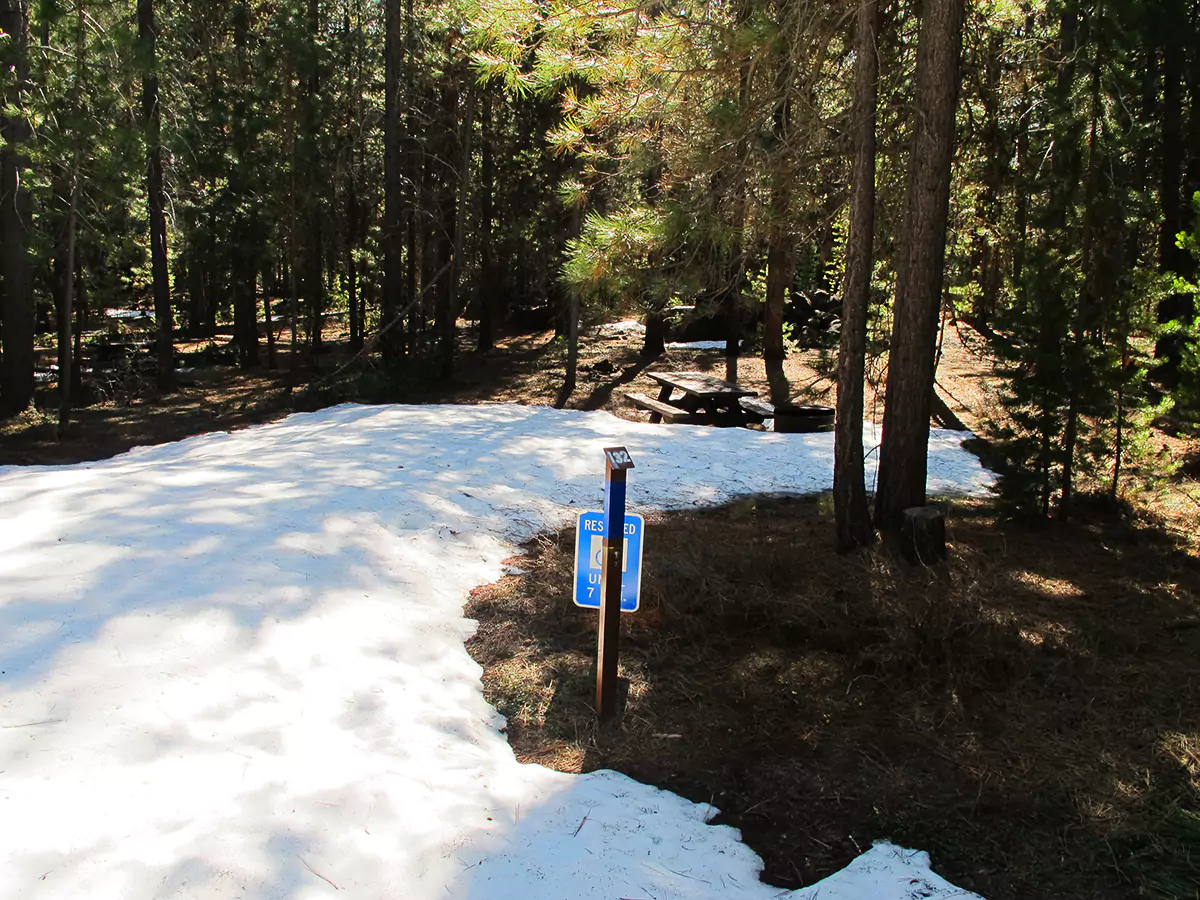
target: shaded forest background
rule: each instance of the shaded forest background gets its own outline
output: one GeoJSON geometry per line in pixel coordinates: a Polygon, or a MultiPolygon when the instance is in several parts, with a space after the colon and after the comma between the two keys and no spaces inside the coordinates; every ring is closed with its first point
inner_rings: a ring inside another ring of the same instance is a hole
{"type": "Polygon", "coordinates": [[[736,375],[739,339],[750,337],[769,360],[802,346],[847,347],[844,321],[870,360],[898,353],[901,321],[912,317],[917,336],[899,383],[916,382],[916,432],[928,427],[932,321],[964,321],[985,337],[1004,381],[1003,411],[986,430],[1011,503],[1038,513],[1067,512],[1079,487],[1119,495],[1124,478],[1160,477],[1172,467],[1154,448],[1150,424],[1187,430],[1196,401],[1193,197],[1200,188],[1200,4],[1188,0],[837,2],[750,0],[634,4],[329,0],[225,2],[2,0],[0,163],[0,406],[12,416],[38,402],[68,421],[72,407],[110,398],[97,376],[108,363],[142,355],[143,391],[167,394],[181,376],[178,342],[222,338],[211,350],[246,368],[276,366],[284,349],[296,379],[327,381],[334,366],[321,364],[335,321],[359,367],[452,379],[465,319],[480,350],[491,348],[504,321],[556,326],[567,348],[563,398],[575,388],[579,325],[630,312],[646,317],[645,355],[659,354],[673,309],[689,307],[728,343],[727,372],[736,375]],[[850,201],[855,186],[872,191],[861,305],[845,309],[855,226],[850,201]],[[946,172],[931,157],[934,99],[950,112],[946,172]],[[139,312],[156,323],[153,346],[131,346],[121,321],[139,312]],[[920,71],[935,72],[939,38],[946,62],[940,92],[920,71]],[[945,178],[944,213],[920,211],[945,178]],[[914,312],[903,316],[907,264],[914,312]],[[917,265],[917,235],[931,248],[917,265]]]}

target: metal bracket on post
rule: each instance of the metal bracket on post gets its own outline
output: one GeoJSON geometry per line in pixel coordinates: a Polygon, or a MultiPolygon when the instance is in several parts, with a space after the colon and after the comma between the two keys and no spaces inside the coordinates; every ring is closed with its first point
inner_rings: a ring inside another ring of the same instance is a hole
{"type": "Polygon", "coordinates": [[[601,721],[609,720],[616,714],[618,657],[619,649],[627,470],[635,466],[625,447],[605,448],[606,472],[604,501],[605,529],[602,554],[601,591],[601,604],[599,614],[595,709],[601,721]]]}

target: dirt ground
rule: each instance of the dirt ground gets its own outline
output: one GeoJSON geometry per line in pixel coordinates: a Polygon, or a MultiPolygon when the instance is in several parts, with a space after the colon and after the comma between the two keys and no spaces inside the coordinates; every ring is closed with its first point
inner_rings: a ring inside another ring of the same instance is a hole
{"type": "MultiPolygon", "coordinates": [[[[487,400],[542,405],[554,405],[561,389],[566,346],[549,331],[504,335],[491,353],[476,353],[471,323],[462,322],[456,376],[448,382],[432,376],[432,362],[416,362],[387,377],[368,365],[353,368],[356,379],[308,391],[307,386],[333,374],[350,357],[343,330],[335,323],[328,329],[326,348],[316,359],[300,353],[293,372],[285,329],[278,333],[277,368],[260,367],[245,371],[229,363],[199,366],[176,391],[161,396],[144,377],[117,396],[76,409],[67,428],[58,428],[53,387],[40,391],[37,410],[0,426],[0,464],[58,464],[104,458],[136,446],[164,442],[216,430],[231,430],[276,419],[295,411],[340,401],[473,403],[487,400]]],[[[647,369],[698,370],[724,375],[726,362],[720,351],[673,349],[648,364],[639,357],[642,335],[593,327],[581,336],[578,386],[565,405],[570,408],[605,409],[628,419],[644,415],[623,399],[627,391],[657,393],[658,385],[646,375],[647,369]]],[[[941,374],[942,396],[968,426],[975,424],[988,399],[984,364],[954,330],[948,331],[941,374]]],[[[816,403],[832,403],[835,398],[835,356],[822,350],[793,353],[781,366],[789,396],[816,403]]],[[[772,383],[761,358],[748,354],[739,359],[738,379],[769,397],[772,383]]],[[[883,415],[875,394],[884,374],[881,369],[869,372],[866,402],[867,417],[883,415]]],[[[190,354],[226,344],[230,336],[222,333],[213,341],[178,342],[177,353],[190,354]]]]}
{"type": "Polygon", "coordinates": [[[788,501],[746,500],[721,510],[661,515],[649,521],[642,611],[623,617],[621,674],[628,684],[620,721],[600,728],[593,713],[596,614],[571,606],[573,530],[545,536],[514,561],[529,573],[478,589],[465,611],[481,625],[468,647],[484,668],[485,694],[508,719],[507,733],[519,759],[573,772],[609,767],[715,807],[763,858],[769,883],[793,889],[830,875],[879,838],[931,851],[938,872],[989,899],[1195,897],[1200,887],[1200,840],[1190,848],[1174,823],[1180,810],[1200,807],[1200,683],[1194,678],[1200,647],[1200,563],[1172,540],[1101,513],[1084,526],[1002,522],[982,503],[955,503],[950,512],[951,564],[930,571],[893,563],[885,551],[839,557],[827,497],[788,501]],[[1155,894],[1173,876],[1186,887],[1155,894]]]}

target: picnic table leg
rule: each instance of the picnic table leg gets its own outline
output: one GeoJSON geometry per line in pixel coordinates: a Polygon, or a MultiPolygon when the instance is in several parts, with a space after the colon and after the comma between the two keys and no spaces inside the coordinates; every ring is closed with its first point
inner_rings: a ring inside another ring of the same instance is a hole
{"type": "Polygon", "coordinates": [[[734,427],[742,427],[749,423],[740,405],[736,403],[728,405],[720,403],[715,398],[703,404],[704,411],[711,416],[714,423],[734,427]]]}
{"type": "MultiPolygon", "coordinates": [[[[671,385],[662,385],[657,399],[661,402],[669,402],[672,391],[671,385]]],[[[649,419],[650,424],[656,424],[662,422],[662,414],[655,412],[651,412],[649,419]]]]}

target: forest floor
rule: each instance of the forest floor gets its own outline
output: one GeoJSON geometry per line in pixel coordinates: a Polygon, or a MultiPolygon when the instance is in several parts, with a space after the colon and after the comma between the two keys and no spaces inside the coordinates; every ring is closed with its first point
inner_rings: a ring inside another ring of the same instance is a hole
{"type": "MultiPolygon", "coordinates": [[[[645,577],[646,610],[629,618],[623,669],[636,709],[617,730],[597,730],[588,707],[591,628],[569,605],[570,531],[535,539],[518,565],[529,571],[477,590],[466,614],[482,623],[469,649],[485,668],[485,695],[509,720],[508,736],[519,758],[573,773],[609,767],[717,807],[764,859],[770,883],[795,888],[836,871],[878,837],[928,849],[946,877],[993,900],[1039,897],[1195,896],[1200,838],[1188,848],[1181,816],[1200,807],[1200,689],[1193,676],[1200,648],[1200,444],[1162,430],[1157,455],[1182,461],[1181,471],[1152,490],[1129,484],[1122,509],[1091,501],[1078,524],[1008,522],[986,501],[954,501],[950,511],[952,563],[943,573],[909,572],[881,550],[853,558],[835,555],[827,500],[743,502],[717,511],[661,514],[652,519],[655,567],[645,577]]],[[[561,384],[564,347],[550,332],[508,335],[488,354],[475,353],[465,332],[456,378],[445,384],[414,368],[390,376],[368,368],[314,391],[292,389],[285,355],[278,370],[201,369],[193,384],[158,399],[146,390],[80,410],[65,431],[40,412],[0,427],[0,464],[74,463],[215,430],[232,430],[340,401],[555,404],[561,384]]],[[[581,343],[579,384],[566,406],[644,419],[620,397],[625,390],[654,391],[635,330],[589,329],[581,343]]],[[[965,327],[947,329],[938,374],[939,394],[966,426],[977,429],[996,400],[996,377],[976,335],[965,327]]],[[[808,402],[834,403],[832,354],[805,350],[782,367],[789,394],[808,402]]],[[[674,348],[652,367],[725,373],[721,352],[674,348]]],[[[759,357],[745,356],[737,377],[768,396],[772,380],[759,357]]],[[[878,421],[882,370],[868,372],[867,417],[878,421]]],[[[350,354],[335,342],[318,367],[332,373],[350,354]]],[[[300,367],[295,383],[312,381],[312,369],[300,367]]]]}
{"type": "Polygon", "coordinates": [[[958,500],[949,507],[951,562],[943,570],[914,570],[883,552],[836,555],[828,497],[738,503],[722,509],[657,515],[647,522],[652,562],[643,575],[643,610],[625,617],[621,662],[630,700],[620,728],[598,728],[592,711],[595,623],[572,606],[573,528],[540,537],[514,563],[528,572],[476,590],[465,612],[481,625],[468,647],[485,668],[485,695],[508,719],[508,736],[519,759],[574,773],[609,767],[714,807],[764,859],[769,883],[796,889],[840,869],[878,838],[929,850],[940,875],[991,900],[1058,898],[1193,897],[1200,886],[1200,828],[1188,839],[1183,810],[1200,810],[1200,685],[1194,676],[1200,652],[1200,563],[1180,544],[1101,510],[1083,525],[1000,522],[986,502],[958,500]]]}

